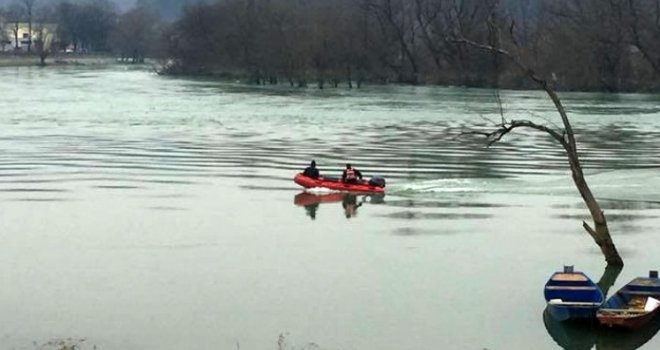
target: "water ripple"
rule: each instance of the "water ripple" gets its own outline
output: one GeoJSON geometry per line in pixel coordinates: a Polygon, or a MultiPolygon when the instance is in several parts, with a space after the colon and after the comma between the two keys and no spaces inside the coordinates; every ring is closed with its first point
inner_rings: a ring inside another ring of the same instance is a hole
{"type": "MultiPolygon", "coordinates": [[[[144,184],[205,186],[215,179],[226,179],[247,190],[287,190],[292,187],[291,177],[314,158],[323,173],[337,175],[345,162],[350,162],[365,173],[385,176],[394,192],[463,193],[484,191],[482,183],[453,184],[447,181],[454,179],[518,179],[539,176],[554,177],[566,175],[566,157],[552,139],[539,132],[519,130],[489,148],[483,138],[463,134],[469,130],[491,130],[485,119],[498,119],[492,93],[486,90],[389,87],[350,92],[304,92],[231,85],[211,86],[170,81],[166,87],[150,76],[153,90],[117,93],[136,104],[110,105],[106,89],[100,87],[74,103],[60,103],[73,98],[55,89],[49,100],[18,105],[0,101],[0,107],[10,112],[0,119],[4,132],[0,139],[0,187],[0,193],[31,192],[66,192],[77,183],[86,181],[91,189],[142,190],[144,184]],[[54,189],[40,187],[56,183],[68,188],[54,189]],[[167,112],[155,113],[152,107],[167,106],[167,112]],[[197,98],[193,104],[185,98],[194,92],[197,98]]],[[[643,95],[608,99],[598,94],[564,94],[574,122],[584,167],[587,172],[605,172],[617,169],[660,169],[660,119],[656,99],[643,95]]],[[[534,92],[504,92],[502,96],[509,117],[525,116],[542,123],[559,120],[542,95],[534,92]]],[[[101,75],[83,78],[87,81],[104,79],[101,75]]],[[[130,79],[143,79],[130,72],[130,79]]]]}

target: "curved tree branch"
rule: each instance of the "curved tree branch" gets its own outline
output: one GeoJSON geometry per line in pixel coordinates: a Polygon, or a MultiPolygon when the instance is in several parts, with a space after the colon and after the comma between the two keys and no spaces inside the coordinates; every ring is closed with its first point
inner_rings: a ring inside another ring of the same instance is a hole
{"type": "Polygon", "coordinates": [[[623,266],[623,262],[611,238],[607,224],[606,218],[599,204],[590,189],[584,177],[579,158],[574,133],[565,110],[558,95],[546,80],[541,77],[523,63],[521,58],[497,46],[483,44],[461,37],[446,40],[450,42],[466,45],[507,58],[526,76],[540,86],[547,94],[553,102],[561,117],[564,128],[561,134],[547,126],[536,124],[530,121],[522,120],[503,121],[501,125],[494,131],[489,133],[485,132],[475,133],[484,135],[490,139],[489,146],[500,140],[514,129],[522,127],[530,128],[548,133],[560,143],[566,152],[575,185],[588,208],[594,222],[594,229],[584,222],[583,227],[589,234],[600,248],[608,264],[615,266],[623,266]]]}
{"type": "Polygon", "coordinates": [[[466,45],[488,52],[504,56],[517,66],[519,70],[538,85],[549,95],[561,117],[566,132],[567,140],[569,147],[572,151],[577,152],[576,144],[573,131],[569,121],[568,116],[556,92],[552,89],[547,81],[538,75],[530,68],[523,64],[521,59],[515,56],[508,51],[501,48],[483,44],[461,37],[447,39],[451,42],[466,45]]]}
{"type": "Polygon", "coordinates": [[[561,144],[564,149],[569,147],[563,133],[561,134],[555,130],[544,125],[538,124],[528,120],[512,120],[501,124],[496,130],[489,132],[483,132],[475,131],[467,132],[464,134],[483,135],[489,140],[487,146],[489,147],[498,142],[506,135],[518,128],[529,128],[549,134],[553,138],[561,144]]]}

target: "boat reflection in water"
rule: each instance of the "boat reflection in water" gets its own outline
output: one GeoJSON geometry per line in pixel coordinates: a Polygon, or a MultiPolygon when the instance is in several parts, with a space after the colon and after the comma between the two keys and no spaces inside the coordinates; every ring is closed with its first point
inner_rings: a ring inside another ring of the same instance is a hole
{"type": "Polygon", "coordinates": [[[597,322],[590,323],[568,322],[561,322],[552,317],[546,309],[543,313],[543,319],[546,329],[555,342],[564,349],[569,350],[588,350],[592,349],[601,350],[632,350],[640,348],[655,336],[660,329],[660,318],[657,318],[642,328],[636,331],[632,331],[623,329],[609,328],[599,326],[597,322]]]}
{"type": "Polygon", "coordinates": [[[298,206],[303,206],[307,214],[312,220],[316,219],[318,209],[321,203],[339,203],[341,202],[345,217],[349,219],[357,216],[358,207],[359,208],[365,203],[377,204],[384,203],[385,194],[363,194],[341,193],[317,194],[306,192],[298,193],[294,198],[294,204],[298,206]]]}

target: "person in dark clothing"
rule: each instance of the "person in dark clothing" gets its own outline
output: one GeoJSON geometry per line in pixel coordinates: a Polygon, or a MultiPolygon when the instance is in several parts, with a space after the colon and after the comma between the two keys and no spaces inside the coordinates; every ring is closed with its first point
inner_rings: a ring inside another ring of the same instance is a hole
{"type": "Polygon", "coordinates": [[[342,174],[341,181],[345,183],[357,183],[359,178],[360,182],[362,179],[362,174],[359,170],[352,168],[351,164],[346,164],[346,168],[343,172],[342,174]]]}
{"type": "Polygon", "coordinates": [[[306,170],[303,171],[303,175],[312,178],[318,178],[320,175],[318,168],[316,168],[316,162],[313,160],[312,159],[310,166],[304,169],[306,170]]]}

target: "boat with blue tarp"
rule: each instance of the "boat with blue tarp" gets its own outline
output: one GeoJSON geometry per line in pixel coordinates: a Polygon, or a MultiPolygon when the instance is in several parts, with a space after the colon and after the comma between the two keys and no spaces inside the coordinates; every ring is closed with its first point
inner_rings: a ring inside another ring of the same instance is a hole
{"type": "Polygon", "coordinates": [[[544,294],[547,304],[547,309],[551,316],[559,321],[576,320],[588,320],[594,318],[598,309],[604,303],[604,296],[601,290],[587,275],[582,272],[575,272],[573,266],[565,266],[563,272],[555,272],[550,278],[546,284],[544,290],[544,294]]]}

